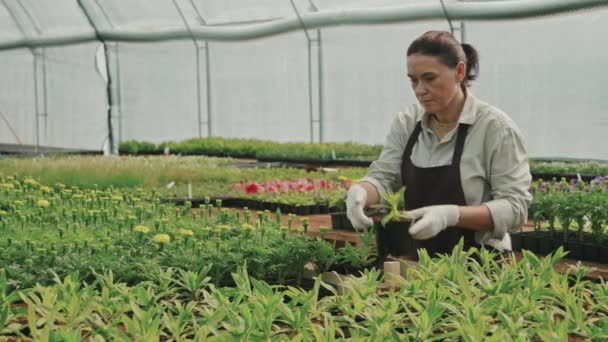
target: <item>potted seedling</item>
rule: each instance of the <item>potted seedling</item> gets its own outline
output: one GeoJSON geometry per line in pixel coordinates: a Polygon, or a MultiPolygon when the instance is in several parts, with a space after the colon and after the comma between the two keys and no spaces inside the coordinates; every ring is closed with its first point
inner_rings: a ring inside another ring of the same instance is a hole
{"type": "Polygon", "coordinates": [[[412,247],[412,239],[408,231],[409,227],[415,220],[405,209],[404,198],[405,186],[395,193],[387,192],[384,196],[384,205],[374,206],[377,212],[370,212],[366,213],[374,220],[374,227],[378,250],[378,256],[379,260],[383,260],[389,255],[394,257],[407,255],[412,247]]]}

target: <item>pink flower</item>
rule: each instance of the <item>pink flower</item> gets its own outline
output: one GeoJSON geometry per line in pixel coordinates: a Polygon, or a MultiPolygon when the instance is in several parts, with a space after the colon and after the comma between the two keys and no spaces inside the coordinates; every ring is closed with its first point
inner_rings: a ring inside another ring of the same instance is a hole
{"type": "Polygon", "coordinates": [[[245,190],[247,194],[253,194],[264,191],[264,189],[262,186],[255,182],[246,182],[244,186],[245,190]]]}

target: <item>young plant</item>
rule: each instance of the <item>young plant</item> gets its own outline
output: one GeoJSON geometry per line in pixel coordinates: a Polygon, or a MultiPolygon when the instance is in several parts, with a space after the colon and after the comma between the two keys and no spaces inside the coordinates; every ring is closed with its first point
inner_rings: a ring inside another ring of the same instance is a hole
{"type": "Polygon", "coordinates": [[[404,199],[405,187],[403,187],[396,192],[388,192],[384,194],[384,198],[385,202],[384,208],[389,211],[381,218],[381,223],[384,227],[388,222],[395,221],[410,221],[414,219],[408,212],[404,210],[404,199]]]}

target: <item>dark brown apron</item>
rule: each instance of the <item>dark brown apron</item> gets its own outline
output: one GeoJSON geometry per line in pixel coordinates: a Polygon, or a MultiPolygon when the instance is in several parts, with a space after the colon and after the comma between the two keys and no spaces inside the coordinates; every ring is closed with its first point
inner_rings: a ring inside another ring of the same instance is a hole
{"type": "MultiPolygon", "coordinates": [[[[459,124],[454,152],[451,165],[423,168],[414,166],[410,158],[413,147],[417,142],[422,128],[419,121],[408,141],[404,151],[401,170],[403,183],[406,187],[405,196],[405,210],[412,210],[426,206],[448,204],[463,206],[467,205],[461,183],[460,168],[460,163],[467,131],[470,124],[459,124]]],[[[408,256],[418,261],[417,249],[425,248],[431,257],[437,253],[450,253],[460,239],[464,237],[464,248],[467,249],[474,246],[480,247],[474,240],[474,231],[456,227],[449,227],[432,238],[427,240],[414,240],[408,256]]]]}

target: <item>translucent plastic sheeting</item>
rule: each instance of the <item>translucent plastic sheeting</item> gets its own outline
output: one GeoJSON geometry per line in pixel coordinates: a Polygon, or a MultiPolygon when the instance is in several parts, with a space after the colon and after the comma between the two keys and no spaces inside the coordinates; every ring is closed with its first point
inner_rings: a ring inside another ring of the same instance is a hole
{"type": "MultiPolygon", "coordinates": [[[[133,43],[118,45],[120,78],[115,80],[118,84],[120,92],[119,103],[121,120],[119,138],[123,140],[135,139],[159,142],[169,140],[177,140],[199,136],[197,106],[196,67],[195,50],[192,41],[178,41],[151,44],[133,43]]],[[[116,65],[111,65],[112,70],[116,69],[116,65]]]]}
{"type": "MultiPolygon", "coordinates": [[[[18,5],[17,7],[32,21],[34,28],[37,34],[52,35],[71,32],[92,32],[94,31],[78,4],[77,0],[54,0],[50,1],[30,0],[8,0],[7,3],[11,2],[18,5]]],[[[21,23],[26,25],[29,23],[21,23]]]]}
{"type": "Polygon", "coordinates": [[[46,78],[41,74],[35,75],[34,58],[32,52],[26,49],[6,51],[0,54],[0,65],[9,66],[0,68],[0,111],[4,116],[0,122],[1,143],[33,145],[100,150],[107,136],[107,100],[105,96],[105,85],[93,67],[93,58],[97,42],[83,45],[37,50],[45,64],[40,69],[46,68],[46,78]],[[39,88],[35,85],[38,76],[39,88]],[[46,87],[41,86],[46,83],[46,87]]]}
{"type": "Polygon", "coordinates": [[[36,108],[34,97],[33,56],[29,50],[25,49],[3,51],[0,56],[0,143],[36,145],[36,108]]]}
{"type": "MultiPolygon", "coordinates": [[[[137,139],[159,142],[208,135],[260,138],[282,141],[316,141],[320,122],[322,140],[382,143],[395,115],[415,100],[406,75],[405,54],[410,42],[426,30],[450,30],[446,19],[385,25],[329,27],[321,29],[321,40],[316,42],[317,30],[309,30],[311,60],[308,59],[309,43],[304,30],[257,40],[206,43],[187,40],[157,43],[112,43],[108,59],[111,84],[116,90],[113,100],[115,142],[137,139]]],[[[602,39],[608,32],[608,9],[597,9],[567,15],[501,22],[466,22],[466,41],[478,47],[481,57],[481,75],[472,88],[477,96],[507,112],[523,130],[532,155],[608,159],[608,152],[600,146],[608,103],[602,92],[608,79],[604,61],[608,60],[608,52],[602,39]]],[[[33,50],[9,50],[0,52],[0,143],[17,143],[99,150],[108,140],[107,106],[108,100],[106,84],[96,70],[95,56],[99,43],[91,43],[33,50]]],[[[237,25],[296,16],[290,0],[173,0],[152,2],[145,0],[82,0],[93,13],[92,17],[102,30],[123,29],[158,31],[196,25],[237,25]]],[[[0,42],[16,41],[22,38],[94,32],[78,1],[68,0],[7,0],[0,3],[0,42]]],[[[328,10],[377,8],[428,3],[432,0],[293,0],[300,14],[328,10]]]]}
{"type": "Polygon", "coordinates": [[[581,13],[528,20],[501,22],[467,22],[467,41],[480,49],[480,76],[474,87],[475,94],[502,109],[515,120],[527,138],[530,154],[536,157],[562,157],[608,159],[608,150],[603,147],[608,126],[608,98],[606,92],[608,81],[608,49],[605,44],[608,33],[608,9],[598,9],[581,13]]]}
{"type": "MultiPolygon", "coordinates": [[[[313,0],[314,4],[321,10],[329,10],[352,9],[359,9],[374,8],[403,6],[421,4],[427,4],[431,1],[436,1],[434,0],[313,0]]],[[[451,0],[444,0],[447,1],[451,0]]]]}
{"type": "Polygon", "coordinates": [[[6,7],[0,5],[0,41],[10,41],[15,40],[21,37],[22,35],[17,24],[6,7]]]}
{"type": "Polygon", "coordinates": [[[323,30],[323,78],[324,86],[323,137],[324,141],[355,141],[374,144],[383,143],[391,123],[398,112],[416,100],[407,76],[406,61],[406,50],[411,41],[428,30],[450,30],[444,22],[418,23],[364,27],[354,27],[332,28],[323,30]]]}
{"type": "MultiPolygon", "coordinates": [[[[285,35],[266,39],[236,43],[210,43],[211,121],[211,135],[233,137],[255,137],[287,141],[291,140],[310,141],[309,126],[306,43],[300,35],[285,35]]],[[[191,41],[151,44],[120,44],[119,51],[121,128],[119,134],[121,140],[135,139],[159,142],[207,135],[206,123],[208,119],[206,91],[204,55],[201,55],[201,98],[200,117],[198,106],[195,46],[191,41]]]]}
{"type": "Polygon", "coordinates": [[[91,43],[71,46],[50,48],[45,49],[47,64],[47,85],[46,89],[47,105],[47,116],[42,118],[40,144],[46,146],[72,148],[80,148],[100,151],[107,142],[108,137],[106,84],[95,68],[95,53],[99,43],[91,43]]]}
{"type": "MultiPolygon", "coordinates": [[[[184,27],[181,17],[173,0],[159,1],[152,2],[148,0],[131,0],[127,1],[121,0],[86,0],[97,4],[97,8],[105,19],[109,20],[111,27],[118,28],[147,28],[151,30],[157,30],[164,27],[184,27]]],[[[190,0],[178,0],[177,3],[185,3],[190,0]]],[[[188,11],[189,16],[194,15],[193,11],[188,11]]]]}
{"type": "MultiPolygon", "coordinates": [[[[295,12],[291,4],[290,0],[250,0],[246,1],[238,0],[195,0],[194,2],[209,25],[217,25],[257,21],[262,21],[294,16],[295,12]]],[[[308,0],[293,0],[299,11],[306,11],[310,10],[308,0]]]]}
{"type": "Polygon", "coordinates": [[[259,40],[236,43],[210,43],[211,55],[211,64],[213,117],[212,121],[213,133],[221,136],[242,137],[253,137],[283,141],[310,141],[310,126],[307,47],[306,39],[300,31],[290,34],[259,40]]]}

